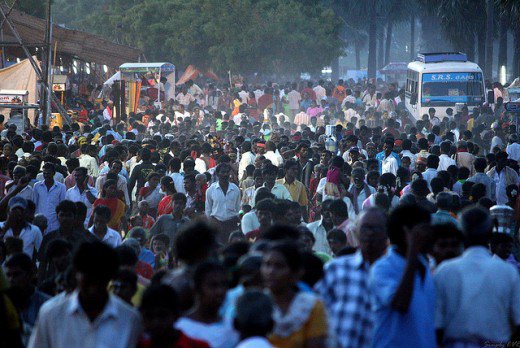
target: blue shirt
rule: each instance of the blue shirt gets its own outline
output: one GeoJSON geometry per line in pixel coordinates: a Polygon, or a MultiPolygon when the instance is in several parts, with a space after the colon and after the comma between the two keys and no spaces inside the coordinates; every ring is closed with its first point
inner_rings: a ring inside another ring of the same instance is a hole
{"type": "Polygon", "coordinates": [[[146,248],[142,247],[138,258],[141,261],[147,263],[153,268],[155,267],[155,257],[153,253],[149,250],[146,248]]]}
{"type": "Polygon", "coordinates": [[[369,274],[369,286],[374,298],[374,318],[375,322],[373,342],[373,347],[411,347],[436,348],[435,323],[435,286],[429,271],[427,261],[421,258],[426,271],[423,279],[420,272],[416,272],[412,297],[407,314],[402,314],[391,307],[392,300],[404,274],[406,266],[406,259],[395,251],[392,246],[387,254],[374,263],[369,274]]]}
{"type": "MultiPolygon", "coordinates": [[[[377,157],[375,157],[378,162],[379,169],[379,173],[382,173],[382,163],[386,156],[384,151],[382,151],[375,156],[377,157]]],[[[395,158],[396,158],[398,166],[401,166],[401,160],[398,154],[394,152],[391,152],[390,156],[392,156],[395,158]]]]}

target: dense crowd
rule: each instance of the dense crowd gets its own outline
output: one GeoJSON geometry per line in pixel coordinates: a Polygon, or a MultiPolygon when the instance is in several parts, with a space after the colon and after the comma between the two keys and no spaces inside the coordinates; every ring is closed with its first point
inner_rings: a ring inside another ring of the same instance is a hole
{"type": "Polygon", "coordinates": [[[439,116],[434,107],[417,121],[405,109],[405,93],[397,85],[376,80],[248,85],[197,84],[190,80],[160,110],[148,96],[141,97],[139,112],[116,116],[113,101],[94,102],[94,92],[71,96],[67,105],[77,113],[73,123],[52,127],[29,127],[22,132],[1,117],[0,200],[0,346],[59,347],[413,347],[463,347],[504,346],[520,338],[520,264],[517,233],[520,220],[519,175],[520,146],[514,117],[503,109],[508,93],[499,83],[486,85],[496,96],[473,109],[448,110],[447,116],[439,116]]]}

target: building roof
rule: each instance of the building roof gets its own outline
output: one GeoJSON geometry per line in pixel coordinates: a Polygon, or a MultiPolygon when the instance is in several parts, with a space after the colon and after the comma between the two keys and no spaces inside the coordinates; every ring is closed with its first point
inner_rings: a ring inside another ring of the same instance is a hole
{"type": "MultiPolygon", "coordinates": [[[[138,61],[142,51],[133,47],[117,44],[99,36],[81,31],[63,28],[57,25],[53,25],[53,42],[57,44],[57,48],[58,54],[67,54],[86,62],[93,62],[99,64],[106,65],[112,68],[117,68],[122,64],[129,61],[138,61]]],[[[31,45],[44,43],[46,24],[46,20],[32,16],[20,11],[13,9],[8,17],[12,22],[25,44],[31,45]]],[[[17,41],[7,25],[8,24],[4,24],[4,40],[13,42],[17,41]]],[[[6,13],[8,8],[3,6],[2,7],[6,13]]]]}

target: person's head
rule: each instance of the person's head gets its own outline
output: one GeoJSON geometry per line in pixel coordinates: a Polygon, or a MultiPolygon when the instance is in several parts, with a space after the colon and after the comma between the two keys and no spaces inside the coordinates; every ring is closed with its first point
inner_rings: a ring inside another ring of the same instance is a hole
{"type": "Polygon", "coordinates": [[[222,184],[228,183],[229,181],[231,169],[230,163],[225,163],[221,163],[216,167],[215,172],[216,176],[217,175],[219,183],[222,184]]]}
{"type": "Polygon", "coordinates": [[[166,234],[161,233],[154,236],[151,241],[151,251],[156,255],[163,253],[163,254],[167,253],[169,249],[171,244],[171,240],[170,239],[166,234]]]}
{"type": "Polygon", "coordinates": [[[296,179],[296,178],[298,174],[298,167],[299,169],[298,163],[294,160],[288,160],[285,164],[285,175],[286,179],[290,180],[291,182],[296,179]]]}
{"type": "Polygon", "coordinates": [[[47,229],[48,225],[48,221],[47,217],[43,214],[36,214],[34,217],[32,224],[38,227],[42,234],[43,235],[44,235],[47,229]]]}
{"type": "Polygon", "coordinates": [[[343,200],[339,199],[335,199],[337,200],[333,200],[330,204],[329,211],[330,211],[333,223],[335,226],[339,226],[343,223],[349,218],[348,213],[348,208],[346,204],[343,200]]]}
{"type": "Polygon", "coordinates": [[[263,228],[270,226],[272,223],[272,209],[274,205],[274,203],[272,199],[267,198],[260,201],[255,205],[256,215],[260,224],[260,226],[265,227],[263,228]]]}
{"type": "Polygon", "coordinates": [[[127,268],[123,268],[118,271],[117,275],[113,279],[111,285],[114,294],[116,295],[128,304],[132,306],[132,298],[137,291],[137,282],[138,278],[137,274],[132,270],[127,268]]]}
{"type": "Polygon", "coordinates": [[[498,170],[502,170],[507,164],[508,154],[505,152],[501,151],[497,153],[495,157],[496,159],[496,166],[498,170]]]}
{"type": "Polygon", "coordinates": [[[508,234],[504,233],[493,233],[490,238],[490,246],[491,252],[499,257],[505,261],[511,254],[513,247],[514,242],[512,237],[508,234]]]}
{"type": "Polygon", "coordinates": [[[222,264],[214,261],[205,261],[198,265],[194,270],[193,277],[194,288],[197,306],[206,313],[217,313],[224,301],[228,287],[228,280],[226,274],[226,270],[222,264]]]}
{"type": "Polygon", "coordinates": [[[209,225],[201,221],[200,221],[187,224],[180,229],[175,236],[174,242],[174,249],[176,256],[179,261],[188,265],[193,265],[205,260],[214,254],[217,246],[216,233],[209,225]]]}
{"type": "Polygon", "coordinates": [[[476,172],[478,172],[483,173],[485,170],[487,166],[487,162],[486,158],[482,157],[477,157],[474,162],[474,167],[476,172]]]}
{"type": "Polygon", "coordinates": [[[117,252],[112,248],[106,244],[100,241],[86,242],[79,246],[73,258],[73,265],[76,273],[76,277],[80,294],[85,301],[98,303],[102,300],[106,299],[107,293],[107,286],[109,282],[117,273],[119,265],[117,252]]]}
{"type": "Polygon", "coordinates": [[[147,215],[150,209],[150,206],[148,202],[149,201],[143,200],[138,203],[138,211],[140,215],[145,216],[147,215]]]}
{"type": "Polygon", "coordinates": [[[425,198],[430,192],[428,188],[428,184],[426,180],[419,178],[411,182],[411,189],[412,193],[417,197],[415,198],[425,198]]]}
{"type": "Polygon", "coordinates": [[[338,255],[338,254],[343,248],[347,246],[347,240],[345,232],[339,229],[335,228],[336,229],[333,229],[327,233],[327,240],[330,247],[334,255],[338,255]]]}
{"type": "Polygon", "coordinates": [[[46,258],[56,271],[58,273],[62,273],[66,271],[67,267],[69,267],[71,262],[73,249],[73,245],[67,241],[60,239],[56,239],[49,243],[46,252],[46,258]]]}
{"type": "Polygon", "coordinates": [[[437,168],[439,164],[439,157],[436,155],[435,155],[432,154],[428,156],[427,161],[427,168],[437,169],[437,168]]]}
{"type": "Polygon", "coordinates": [[[115,180],[109,179],[108,178],[103,185],[102,193],[102,197],[107,198],[112,198],[117,197],[117,183],[115,180]]]}
{"type": "Polygon", "coordinates": [[[296,244],[286,241],[273,243],[271,246],[264,254],[262,262],[261,270],[264,286],[270,290],[274,295],[282,294],[295,286],[297,281],[300,279],[303,269],[303,263],[301,254],[296,244]]]}
{"type": "Polygon", "coordinates": [[[178,192],[173,194],[172,199],[172,209],[173,207],[172,214],[175,216],[182,216],[186,207],[187,199],[186,195],[182,193],[178,192]]]}
{"type": "Polygon", "coordinates": [[[23,253],[17,253],[10,256],[6,261],[4,265],[5,273],[6,276],[11,288],[21,292],[26,293],[33,288],[32,282],[34,278],[35,274],[35,266],[32,260],[27,254],[23,253]]]}
{"type": "Polygon", "coordinates": [[[46,162],[43,166],[42,171],[44,179],[44,180],[49,181],[49,180],[52,181],[56,172],[56,169],[54,164],[49,162],[46,162]]]}
{"type": "Polygon", "coordinates": [[[437,265],[446,260],[454,258],[462,254],[464,243],[464,238],[461,231],[453,224],[437,224],[432,227],[433,241],[431,252],[430,252],[434,259],[437,265]]]}
{"type": "Polygon", "coordinates": [[[357,168],[353,169],[351,174],[353,183],[355,187],[359,189],[363,187],[364,183],[365,176],[365,172],[364,169],[360,168],[357,168]]]}
{"type": "Polygon", "coordinates": [[[8,220],[10,223],[11,227],[21,227],[25,225],[25,214],[28,206],[27,201],[24,197],[16,196],[9,200],[8,205],[8,220]]]}
{"type": "Polygon", "coordinates": [[[459,220],[461,229],[465,237],[466,245],[469,246],[487,246],[493,229],[493,221],[488,211],[478,207],[468,207],[459,214],[459,220]]]}
{"type": "Polygon", "coordinates": [[[265,184],[269,187],[273,187],[275,183],[277,178],[278,171],[277,167],[271,164],[266,166],[262,169],[262,175],[264,179],[265,184]]]}
{"type": "Polygon", "coordinates": [[[147,288],[143,295],[139,309],[143,319],[144,328],[145,332],[153,338],[158,337],[160,338],[165,337],[172,332],[175,323],[180,315],[179,301],[177,293],[172,287],[162,284],[156,284],[147,288]]]}
{"type": "Polygon", "coordinates": [[[450,211],[453,203],[452,194],[451,194],[447,192],[441,192],[437,194],[436,199],[436,203],[439,210],[441,210],[450,211]]]}
{"type": "Polygon", "coordinates": [[[273,303],[270,297],[260,290],[253,289],[247,291],[237,299],[235,311],[235,317],[233,323],[235,329],[239,332],[242,339],[250,337],[265,337],[270,333],[274,326],[273,315],[273,303]]]}
{"type": "Polygon", "coordinates": [[[399,249],[404,252],[408,249],[407,236],[415,226],[430,223],[431,217],[428,211],[420,206],[416,205],[402,205],[397,207],[390,213],[387,226],[388,228],[388,234],[391,244],[395,245],[399,249]]]}
{"type": "Polygon", "coordinates": [[[76,183],[76,185],[82,185],[86,184],[87,179],[88,175],[88,171],[87,168],[83,167],[77,167],[74,172],[74,176],[76,183]]]}
{"type": "Polygon", "coordinates": [[[60,224],[60,228],[65,230],[69,230],[73,227],[77,211],[76,205],[72,201],[66,200],[62,200],[56,207],[56,212],[58,220],[60,224]]]}
{"type": "Polygon", "coordinates": [[[95,230],[100,231],[105,230],[109,221],[110,221],[111,215],[111,210],[107,206],[101,205],[97,205],[93,212],[93,225],[95,229],[95,230]]]}
{"type": "Polygon", "coordinates": [[[386,226],[387,218],[384,212],[379,208],[373,207],[362,211],[357,217],[354,230],[354,238],[358,241],[360,249],[365,259],[370,263],[372,263],[383,255],[388,245],[387,227],[386,226]]]}

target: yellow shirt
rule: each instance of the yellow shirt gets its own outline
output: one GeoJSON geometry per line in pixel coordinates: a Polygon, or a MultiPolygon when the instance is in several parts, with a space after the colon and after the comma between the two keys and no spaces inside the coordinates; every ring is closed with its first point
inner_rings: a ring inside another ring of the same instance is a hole
{"type": "Polygon", "coordinates": [[[326,314],[323,303],[318,300],[315,304],[307,321],[300,330],[287,337],[281,337],[273,334],[269,336],[269,340],[272,345],[279,348],[291,348],[304,347],[306,341],[315,338],[326,337],[328,333],[326,314]]]}
{"type": "Polygon", "coordinates": [[[297,180],[294,180],[293,183],[289,184],[285,181],[285,177],[281,179],[277,180],[277,183],[282,184],[286,187],[290,194],[293,200],[293,201],[297,202],[302,206],[307,206],[308,204],[308,200],[307,191],[303,183],[297,180]]]}

